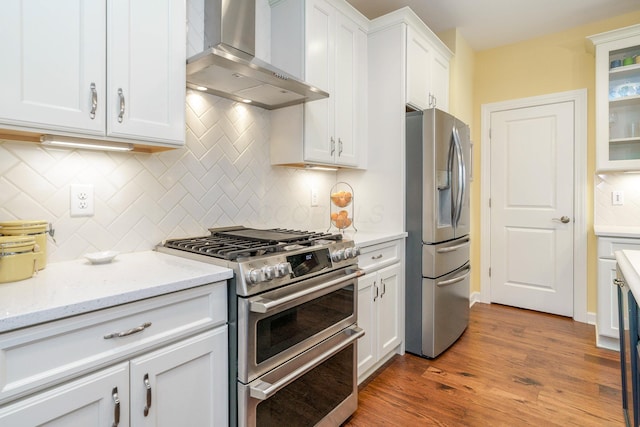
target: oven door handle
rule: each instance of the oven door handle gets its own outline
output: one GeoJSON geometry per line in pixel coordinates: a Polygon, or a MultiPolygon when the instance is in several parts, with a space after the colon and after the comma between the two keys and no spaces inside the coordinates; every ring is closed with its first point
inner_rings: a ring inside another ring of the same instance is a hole
{"type": "Polygon", "coordinates": [[[260,400],[266,400],[273,396],[276,392],[314,368],[318,365],[349,346],[350,345],[365,334],[364,330],[354,325],[339,333],[347,336],[341,343],[332,348],[328,351],[314,358],[280,379],[276,382],[272,383],[260,380],[254,381],[250,387],[250,397],[260,400]]]}
{"type": "Polygon", "coordinates": [[[354,272],[333,280],[296,292],[290,294],[276,300],[260,297],[250,302],[249,306],[251,312],[264,314],[277,309],[281,306],[306,295],[334,287],[339,284],[352,279],[357,278],[365,274],[364,270],[356,269],[354,272]]]}

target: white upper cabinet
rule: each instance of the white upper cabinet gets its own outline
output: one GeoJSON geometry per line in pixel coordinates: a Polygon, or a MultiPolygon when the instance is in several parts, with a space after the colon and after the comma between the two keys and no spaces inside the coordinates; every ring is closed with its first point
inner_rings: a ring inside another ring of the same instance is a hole
{"type": "Polygon", "coordinates": [[[448,111],[449,89],[449,58],[439,51],[436,44],[415,26],[408,25],[407,30],[406,88],[406,103],[412,107],[419,110],[436,107],[444,111],[448,111]]]}
{"type": "Polygon", "coordinates": [[[116,0],[108,1],[107,34],[107,135],[117,137],[149,140],[183,145],[185,136],[185,110],[186,12],[184,0],[116,0]]]}
{"type": "Polygon", "coordinates": [[[185,101],[186,7],[183,0],[88,1],[66,0],[51,2],[38,2],[22,0],[6,0],[0,6],[0,55],[4,58],[0,72],[0,127],[40,133],[60,133],[68,135],[164,145],[183,145],[185,136],[184,105],[185,101]]]}
{"type": "Polygon", "coordinates": [[[272,164],[314,164],[353,167],[362,166],[363,155],[360,151],[366,137],[366,86],[367,82],[366,55],[367,35],[361,17],[342,0],[308,0],[304,2],[294,1],[277,2],[272,11],[272,29],[274,44],[272,48],[274,65],[305,80],[330,94],[328,98],[272,112],[272,164]],[[304,57],[303,61],[291,61],[291,55],[296,55],[295,40],[306,40],[302,52],[297,52],[304,57]],[[290,24],[292,16],[302,21],[304,25],[290,24]],[[304,70],[294,69],[291,64],[302,63],[304,70]],[[300,122],[300,129],[291,124],[300,122]],[[288,55],[280,54],[284,48],[288,55]],[[292,9],[299,11],[292,14],[292,9]]]}
{"type": "Polygon", "coordinates": [[[640,25],[635,25],[588,37],[595,46],[596,62],[596,166],[597,171],[618,170],[640,170],[640,58],[640,25]]]}
{"type": "Polygon", "coordinates": [[[0,123],[33,128],[53,129],[99,135],[105,132],[106,61],[104,49],[106,37],[105,1],[50,1],[34,2],[19,0],[5,0],[0,6],[0,54],[2,61],[0,72],[0,123]],[[97,106],[93,108],[91,99],[97,99],[97,106]]]}

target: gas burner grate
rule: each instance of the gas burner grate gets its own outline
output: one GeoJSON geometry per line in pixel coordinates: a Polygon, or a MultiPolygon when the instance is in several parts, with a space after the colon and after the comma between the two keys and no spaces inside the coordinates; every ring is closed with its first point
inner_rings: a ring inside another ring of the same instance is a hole
{"type": "Polygon", "coordinates": [[[286,229],[277,229],[261,230],[242,227],[235,227],[223,229],[210,229],[212,235],[191,238],[175,239],[168,240],[164,243],[165,247],[181,250],[228,260],[235,260],[239,258],[253,257],[275,252],[284,251],[286,247],[294,245],[309,246],[320,240],[338,241],[342,239],[342,235],[286,229]]]}

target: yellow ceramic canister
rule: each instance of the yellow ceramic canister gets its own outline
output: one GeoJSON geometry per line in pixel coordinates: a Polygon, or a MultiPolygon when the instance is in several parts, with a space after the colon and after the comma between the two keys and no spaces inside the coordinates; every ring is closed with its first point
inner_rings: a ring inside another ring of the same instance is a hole
{"type": "Polygon", "coordinates": [[[17,220],[13,221],[8,221],[0,222],[0,235],[7,236],[34,236],[36,241],[36,246],[34,250],[36,254],[36,266],[37,270],[41,270],[45,268],[47,263],[47,239],[46,235],[48,222],[41,220],[17,220]]]}
{"type": "Polygon", "coordinates": [[[33,276],[36,269],[36,253],[33,251],[36,244],[36,240],[34,236],[0,236],[0,283],[12,282],[27,279],[33,276]]]}

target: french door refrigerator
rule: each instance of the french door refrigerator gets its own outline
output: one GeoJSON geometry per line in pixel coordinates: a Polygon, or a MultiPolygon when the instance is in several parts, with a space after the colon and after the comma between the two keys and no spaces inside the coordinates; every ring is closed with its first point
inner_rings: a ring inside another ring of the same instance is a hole
{"type": "Polygon", "coordinates": [[[420,356],[434,358],[451,346],[463,333],[469,322],[470,267],[469,256],[470,251],[469,184],[471,169],[471,147],[469,126],[446,112],[434,108],[426,110],[406,113],[406,215],[405,222],[408,235],[406,242],[406,351],[420,356]]]}

